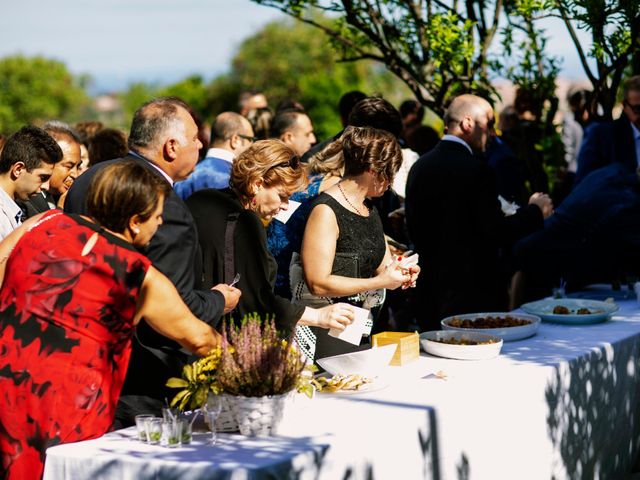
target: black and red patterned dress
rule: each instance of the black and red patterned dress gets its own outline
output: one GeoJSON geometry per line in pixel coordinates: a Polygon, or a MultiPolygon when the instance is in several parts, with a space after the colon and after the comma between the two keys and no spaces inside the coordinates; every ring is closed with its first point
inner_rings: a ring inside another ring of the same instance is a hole
{"type": "Polygon", "coordinates": [[[0,478],[27,480],[41,477],[46,448],[58,444],[99,437],[110,429],[129,360],[137,299],[150,262],[128,243],[80,217],[52,211],[47,213],[17,243],[7,262],[5,278],[0,291],[0,478]]]}

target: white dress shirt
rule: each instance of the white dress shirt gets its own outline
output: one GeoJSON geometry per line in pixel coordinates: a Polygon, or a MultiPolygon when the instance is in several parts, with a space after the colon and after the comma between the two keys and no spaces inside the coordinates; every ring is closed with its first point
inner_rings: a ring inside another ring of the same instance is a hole
{"type": "Polygon", "coordinates": [[[0,240],[3,239],[7,236],[20,225],[23,212],[13,199],[0,187],[0,240]]]}

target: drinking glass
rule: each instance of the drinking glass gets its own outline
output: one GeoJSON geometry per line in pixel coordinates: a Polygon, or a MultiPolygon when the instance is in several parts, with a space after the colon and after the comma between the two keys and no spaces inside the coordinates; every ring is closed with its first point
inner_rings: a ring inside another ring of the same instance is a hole
{"type": "Polygon", "coordinates": [[[135,416],[135,422],[137,430],[138,436],[138,440],[145,443],[148,441],[147,436],[147,431],[146,424],[149,419],[155,418],[155,416],[151,414],[140,414],[135,416]]]}
{"type": "Polygon", "coordinates": [[[147,419],[146,424],[147,441],[151,444],[156,444],[160,443],[161,438],[162,434],[162,418],[153,417],[153,418],[147,419]]]}
{"type": "Polygon", "coordinates": [[[163,420],[168,422],[171,421],[175,421],[178,419],[179,413],[179,409],[166,406],[162,408],[162,414],[163,420]]]}
{"type": "Polygon", "coordinates": [[[215,423],[222,409],[222,397],[215,395],[209,395],[203,409],[208,418],[209,426],[211,430],[211,439],[210,444],[215,445],[217,441],[217,435],[215,423]]]}
{"type": "Polygon", "coordinates": [[[188,419],[182,418],[178,420],[181,425],[181,444],[190,444],[192,440],[192,422],[188,419]]]}
{"type": "Polygon", "coordinates": [[[176,420],[162,421],[162,426],[161,445],[166,447],[173,448],[180,446],[181,442],[181,428],[182,424],[177,418],[176,420]]]}

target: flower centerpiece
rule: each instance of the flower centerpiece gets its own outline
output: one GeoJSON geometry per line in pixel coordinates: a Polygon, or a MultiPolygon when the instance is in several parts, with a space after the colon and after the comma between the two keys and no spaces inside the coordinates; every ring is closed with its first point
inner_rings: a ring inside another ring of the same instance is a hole
{"type": "Polygon", "coordinates": [[[290,339],[283,340],[278,333],[272,318],[263,322],[258,314],[247,315],[239,324],[223,325],[221,346],[205,357],[185,367],[181,379],[173,378],[168,381],[168,387],[183,388],[170,403],[183,410],[188,404],[192,409],[203,405],[210,394],[223,395],[241,432],[246,435],[270,434],[274,431],[282,417],[286,397],[294,390],[312,396],[313,388],[311,381],[315,367],[306,364],[306,359],[290,339]]]}

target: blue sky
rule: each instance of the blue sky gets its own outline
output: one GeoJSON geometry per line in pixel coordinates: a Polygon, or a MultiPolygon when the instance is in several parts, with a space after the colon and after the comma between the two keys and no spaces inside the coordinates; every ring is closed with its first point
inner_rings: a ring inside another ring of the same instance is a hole
{"type": "MultiPolygon", "coordinates": [[[[94,78],[94,90],[125,86],[128,81],[139,80],[170,83],[195,72],[209,78],[228,69],[229,63],[241,41],[255,32],[268,22],[286,17],[276,10],[258,5],[248,0],[59,0],[52,2],[37,0],[5,0],[0,17],[0,57],[18,53],[29,55],[40,54],[63,61],[74,74],[86,73],[94,78]]],[[[572,45],[564,33],[563,27],[558,21],[549,21],[546,26],[552,38],[549,44],[549,52],[564,58],[563,75],[571,79],[579,79],[584,77],[572,45]]]]}

